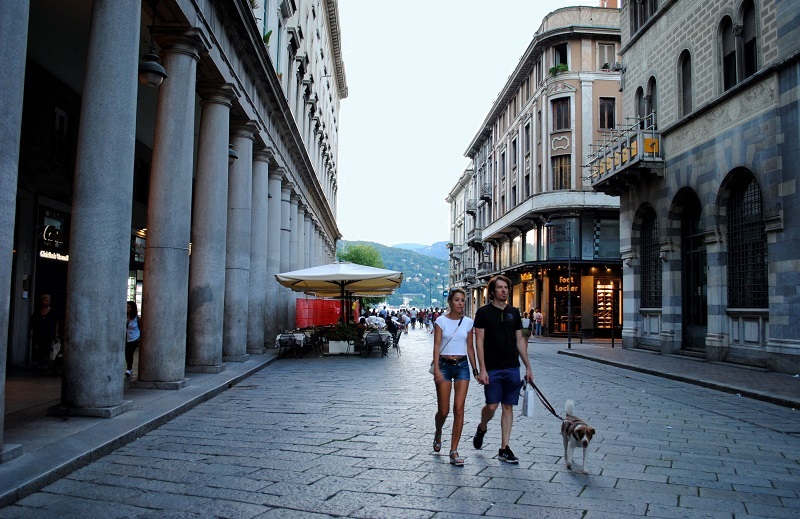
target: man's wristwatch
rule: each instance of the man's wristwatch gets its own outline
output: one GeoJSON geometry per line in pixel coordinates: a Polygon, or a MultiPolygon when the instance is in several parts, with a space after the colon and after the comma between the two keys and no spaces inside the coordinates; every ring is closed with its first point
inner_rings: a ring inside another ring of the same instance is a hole
{"type": "Polygon", "coordinates": [[[477,377],[479,374],[479,370],[477,368],[473,368],[472,371],[474,376],[477,377]]]}

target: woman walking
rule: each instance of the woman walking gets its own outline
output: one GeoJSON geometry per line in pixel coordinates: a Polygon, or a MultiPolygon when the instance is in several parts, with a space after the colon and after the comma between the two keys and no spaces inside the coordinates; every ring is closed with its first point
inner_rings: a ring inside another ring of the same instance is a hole
{"type": "Polygon", "coordinates": [[[140,342],[140,321],[138,315],[138,308],[135,301],[127,301],[127,308],[126,341],[125,349],[126,369],[125,374],[126,378],[130,377],[132,373],[132,369],[134,353],[138,347],[140,342]]]}
{"type": "Polygon", "coordinates": [[[476,357],[473,345],[473,320],[463,315],[467,294],[460,288],[450,290],[447,300],[449,311],[438,317],[434,323],[433,373],[437,396],[438,410],[435,416],[435,434],[433,442],[433,451],[440,452],[442,444],[442,428],[449,413],[451,389],[456,388],[453,403],[453,422],[449,456],[451,465],[464,466],[464,459],[457,453],[464,422],[465,403],[470,379],[470,364],[473,374],[477,375],[476,357]]]}

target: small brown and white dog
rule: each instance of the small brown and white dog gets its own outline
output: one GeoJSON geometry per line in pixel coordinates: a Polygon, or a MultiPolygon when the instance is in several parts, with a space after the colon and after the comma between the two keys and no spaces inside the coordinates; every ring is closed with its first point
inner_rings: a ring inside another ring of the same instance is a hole
{"type": "Polygon", "coordinates": [[[592,438],[595,433],[595,429],[591,427],[581,419],[574,415],[574,402],[571,400],[567,400],[565,408],[565,418],[562,422],[561,427],[561,433],[563,438],[564,450],[564,457],[567,468],[572,469],[574,460],[573,455],[573,450],[577,447],[582,447],[583,453],[582,473],[588,474],[586,467],[586,460],[588,447],[592,438]]]}

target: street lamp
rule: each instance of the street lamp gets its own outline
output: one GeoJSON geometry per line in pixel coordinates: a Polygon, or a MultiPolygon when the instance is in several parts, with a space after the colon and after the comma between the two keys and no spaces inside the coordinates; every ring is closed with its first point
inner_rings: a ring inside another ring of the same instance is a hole
{"type": "Polygon", "coordinates": [[[555,223],[550,220],[555,219],[566,219],[567,223],[568,263],[568,328],[568,349],[571,349],[571,335],[572,323],[571,300],[572,295],[571,284],[572,273],[571,268],[571,219],[567,218],[572,215],[565,215],[558,213],[549,216],[546,221],[545,227],[554,227],[555,223]]]}
{"type": "Polygon", "coordinates": [[[429,289],[428,308],[431,308],[431,296],[432,280],[428,279],[427,279],[423,281],[423,285],[427,285],[429,289]]]}

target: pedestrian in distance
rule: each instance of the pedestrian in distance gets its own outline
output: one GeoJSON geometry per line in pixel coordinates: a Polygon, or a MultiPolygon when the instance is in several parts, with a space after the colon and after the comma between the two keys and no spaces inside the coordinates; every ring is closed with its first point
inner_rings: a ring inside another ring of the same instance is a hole
{"type": "Polygon", "coordinates": [[[33,363],[42,371],[51,371],[50,351],[54,341],[59,339],[60,325],[60,319],[58,313],[51,305],[51,295],[44,293],[39,298],[39,308],[33,312],[29,325],[29,336],[32,340],[33,350],[33,363]]]}
{"type": "Polygon", "coordinates": [[[531,320],[527,311],[522,314],[522,330],[523,336],[527,339],[530,335],[531,320]]]}
{"type": "Polygon", "coordinates": [[[532,320],[534,325],[535,337],[542,337],[543,318],[543,314],[541,313],[540,308],[536,308],[535,312],[533,313],[532,320]]]}
{"type": "Polygon", "coordinates": [[[470,379],[470,364],[473,374],[477,375],[476,358],[473,342],[473,320],[465,315],[466,294],[464,290],[455,287],[448,295],[448,312],[438,317],[434,324],[433,373],[437,397],[437,412],[435,416],[435,434],[433,442],[433,451],[440,452],[442,444],[442,429],[450,409],[450,396],[454,387],[453,410],[453,422],[449,455],[450,463],[457,466],[464,466],[464,459],[457,453],[464,422],[465,405],[470,379]]]}
{"type": "Polygon", "coordinates": [[[141,323],[138,314],[138,308],[135,301],[127,301],[127,312],[126,335],[125,353],[126,365],[125,377],[128,378],[132,375],[133,360],[134,354],[140,343],[141,334],[140,327],[141,323]]]}
{"type": "Polygon", "coordinates": [[[521,317],[519,310],[507,304],[511,283],[507,276],[497,275],[490,279],[487,289],[491,301],[477,310],[474,324],[477,355],[480,370],[477,378],[480,383],[484,384],[485,404],[481,411],[481,419],[473,439],[474,449],[481,449],[488,426],[496,411],[497,407],[501,405],[501,447],[498,452],[498,458],[508,463],[519,463],[509,446],[509,442],[513,421],[513,408],[518,404],[521,384],[519,366],[521,357],[526,369],[525,380],[533,384],[533,374],[527,354],[527,342],[522,333],[521,317]]]}

